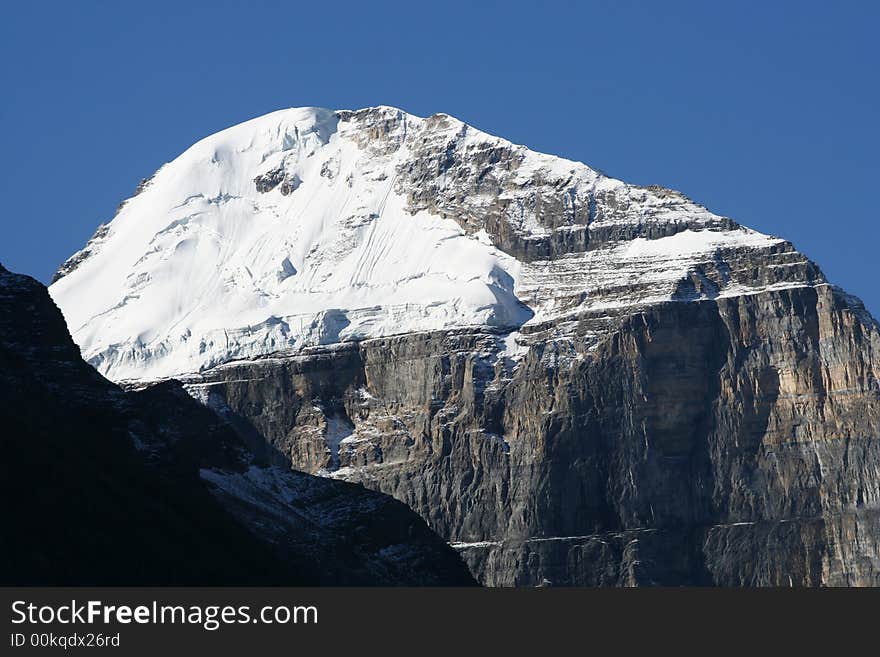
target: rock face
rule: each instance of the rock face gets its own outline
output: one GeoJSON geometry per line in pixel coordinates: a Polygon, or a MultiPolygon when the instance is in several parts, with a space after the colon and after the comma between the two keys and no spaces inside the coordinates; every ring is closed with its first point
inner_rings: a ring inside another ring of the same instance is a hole
{"type": "Polygon", "coordinates": [[[82,361],[60,314],[42,285],[28,277],[12,274],[0,267],[0,418],[4,458],[0,466],[4,528],[0,542],[0,580],[4,585],[175,584],[250,584],[461,585],[473,582],[459,556],[401,503],[359,487],[270,466],[264,454],[253,454],[232,426],[195,401],[176,382],[167,382],[139,392],[124,392],[82,361]]]}
{"type": "MultiPolygon", "coordinates": [[[[51,289],[64,312],[76,317],[76,335],[93,365],[117,380],[136,379],[139,387],[172,373],[191,395],[235,427],[254,453],[285,467],[361,484],[401,499],[459,551],[479,580],[487,585],[880,585],[880,329],[858,300],[828,283],[819,268],[785,241],[746,229],[668,189],[626,185],[584,165],[535,153],[473,129],[443,114],[421,119],[387,107],[349,112],[314,111],[302,130],[303,114],[272,115],[206,140],[163,169],[136,201],[109,226],[94,257],[89,256],[51,289]],[[202,240],[249,219],[260,225],[277,222],[244,240],[253,259],[248,286],[228,282],[229,298],[250,308],[246,327],[236,306],[227,326],[197,331],[207,311],[183,294],[173,322],[145,326],[144,300],[168,283],[187,286],[179,271],[201,271],[202,240]],[[150,197],[172,206],[185,196],[220,199],[232,193],[250,203],[248,211],[204,209],[182,229],[177,210],[147,212],[150,197]],[[400,306],[398,292],[433,277],[448,282],[400,306]],[[296,325],[288,305],[302,293],[317,320],[296,325]],[[412,241],[413,261],[404,234],[438,241],[441,257],[412,241]],[[235,183],[210,178],[232,157],[235,183]],[[105,288],[105,266],[132,284],[105,288]],[[97,289],[103,299],[87,312],[76,302],[97,289]],[[141,246],[119,255],[136,222],[141,246]],[[240,150],[221,149],[240,129],[255,137],[235,142],[240,150]],[[253,148],[269,153],[255,166],[248,159],[253,148]],[[136,327],[128,337],[114,333],[119,326],[136,327]]],[[[245,485],[240,476],[217,484],[228,489],[245,485]]]]}
{"type": "Polygon", "coordinates": [[[514,369],[495,359],[499,337],[487,332],[380,339],[299,357],[229,364],[188,380],[187,387],[249,422],[256,432],[288,455],[296,468],[355,481],[403,500],[457,546],[479,579],[489,585],[533,585],[548,581],[557,585],[715,584],[728,585],[880,585],[880,388],[877,359],[880,333],[858,302],[825,284],[725,299],[660,305],[621,320],[619,326],[585,355],[583,340],[545,341],[530,349],[514,369]]]}

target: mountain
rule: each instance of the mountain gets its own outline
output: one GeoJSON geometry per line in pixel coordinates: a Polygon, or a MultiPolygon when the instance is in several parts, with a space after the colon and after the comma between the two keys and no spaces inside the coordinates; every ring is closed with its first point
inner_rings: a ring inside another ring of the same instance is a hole
{"type": "Polygon", "coordinates": [[[400,503],[364,488],[296,472],[274,464],[270,453],[255,454],[234,428],[190,397],[177,382],[167,382],[140,392],[124,392],[82,361],[60,314],[42,285],[29,277],[13,274],[0,266],[0,417],[3,457],[0,469],[4,530],[0,539],[0,581],[5,585],[325,584],[440,585],[473,583],[460,557],[400,503]]]}
{"type": "MultiPolygon", "coordinates": [[[[683,267],[720,248],[786,249],[782,242],[738,227],[669,191],[637,189],[606,177],[585,166],[534,153],[478,131],[442,114],[422,120],[389,107],[357,112],[299,109],[275,112],[204,139],[158,171],[89,242],[60,269],[51,290],[87,360],[115,381],[154,379],[200,371],[228,361],[313,346],[398,334],[464,327],[494,327],[507,332],[580,312],[624,305],[619,287],[629,296],[668,299],[683,267]],[[547,258],[580,255],[548,270],[547,258]]],[[[782,275],[746,285],[789,284],[782,275]]]]}
{"type": "Polygon", "coordinates": [[[172,377],[210,410],[248,430],[251,442],[279,452],[294,469],[359,483],[401,499],[460,551],[479,580],[489,585],[588,584],[856,585],[880,583],[880,329],[858,300],[828,283],[820,269],[784,240],[754,232],[665,188],[632,186],[579,163],[532,152],[440,114],[420,119],[391,107],[349,111],[294,109],[269,114],[206,138],[160,169],[81,250],[63,265],[50,289],[87,361],[116,382],[142,387],[172,377]]]}

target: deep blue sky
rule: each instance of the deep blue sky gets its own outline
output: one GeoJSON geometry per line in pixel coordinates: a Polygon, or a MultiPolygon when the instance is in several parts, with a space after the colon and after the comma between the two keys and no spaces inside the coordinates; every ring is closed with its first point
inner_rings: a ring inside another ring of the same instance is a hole
{"type": "Polygon", "coordinates": [[[47,281],[59,263],[79,247],[143,178],[200,138],[237,122],[283,107],[313,105],[338,108],[388,104],[422,115],[444,111],[484,130],[546,152],[584,161],[626,181],[675,187],[712,209],[760,230],[784,236],[821,265],[832,281],[861,296],[876,315],[880,313],[875,262],[880,241],[876,201],[880,172],[878,2],[532,2],[333,2],[14,2],[0,4],[0,118],[4,132],[0,187],[4,203],[0,258],[6,266],[47,281]]]}

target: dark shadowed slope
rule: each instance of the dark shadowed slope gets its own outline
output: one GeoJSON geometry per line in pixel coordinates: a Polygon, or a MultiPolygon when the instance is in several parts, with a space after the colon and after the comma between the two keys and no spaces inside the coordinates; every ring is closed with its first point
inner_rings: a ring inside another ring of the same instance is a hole
{"type": "Polygon", "coordinates": [[[3,458],[0,462],[0,490],[4,530],[0,535],[0,581],[4,584],[335,584],[442,585],[474,583],[458,556],[411,511],[389,497],[351,485],[292,472],[282,467],[261,467],[268,455],[258,461],[230,427],[171,382],[144,392],[124,392],[84,363],[45,287],[29,277],[13,274],[0,267],[0,418],[3,458]]]}

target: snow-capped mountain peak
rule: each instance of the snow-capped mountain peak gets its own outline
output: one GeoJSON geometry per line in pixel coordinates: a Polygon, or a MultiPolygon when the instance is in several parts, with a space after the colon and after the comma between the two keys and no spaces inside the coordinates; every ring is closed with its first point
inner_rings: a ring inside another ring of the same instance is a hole
{"type": "MultiPolygon", "coordinates": [[[[698,262],[711,261],[724,249],[756,248],[788,252],[781,241],[742,228],[669,190],[631,186],[605,176],[583,164],[536,153],[470,127],[444,114],[420,118],[388,106],[353,111],[301,108],[274,112],[208,136],[162,167],[93,239],[64,265],[50,289],[86,359],[111,379],[154,379],[194,372],[231,360],[337,342],[401,333],[470,326],[514,330],[562,314],[673,297],[698,262]],[[638,293],[609,295],[608,290],[622,284],[638,293]]],[[[723,294],[723,283],[699,294],[723,294]]],[[[761,284],[793,284],[784,277],[761,284]]]]}

